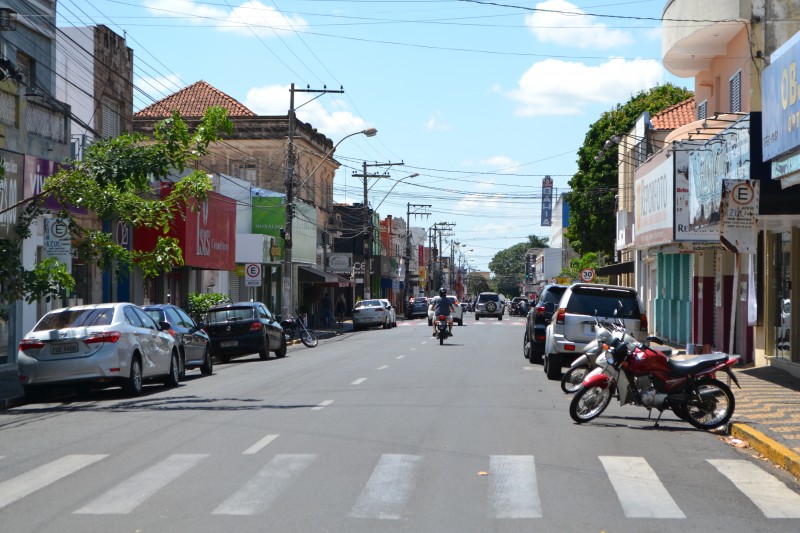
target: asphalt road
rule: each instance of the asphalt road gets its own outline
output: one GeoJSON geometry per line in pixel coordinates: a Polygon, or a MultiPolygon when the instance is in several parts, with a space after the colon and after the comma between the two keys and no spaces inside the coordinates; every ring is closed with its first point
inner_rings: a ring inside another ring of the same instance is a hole
{"type": "Polygon", "coordinates": [[[437,344],[424,318],[402,323],[395,329],[362,331],[322,341],[316,349],[293,345],[286,358],[261,361],[255,356],[216,366],[214,376],[204,377],[193,370],[177,390],[151,384],[140,398],[129,398],[112,388],[80,398],[68,397],[21,406],[0,413],[0,523],[4,532],[358,532],[393,531],[436,532],[539,531],[800,531],[800,490],[792,478],[724,442],[719,436],[696,430],[667,413],[658,430],[642,408],[611,406],[596,422],[574,425],[568,414],[569,397],[522,357],[522,318],[474,321],[470,313],[443,347],[437,344]]]}

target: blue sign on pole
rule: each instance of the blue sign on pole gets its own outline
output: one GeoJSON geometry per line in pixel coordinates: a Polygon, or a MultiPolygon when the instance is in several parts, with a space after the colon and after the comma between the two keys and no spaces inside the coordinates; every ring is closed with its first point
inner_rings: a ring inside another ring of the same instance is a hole
{"type": "Polygon", "coordinates": [[[799,32],[772,54],[771,64],[764,69],[762,85],[762,108],[763,126],[762,137],[763,159],[767,161],[800,146],[800,99],[798,95],[799,80],[798,63],[800,63],[800,34],[799,32]]]}
{"type": "Polygon", "coordinates": [[[552,197],[553,181],[550,176],[544,176],[542,184],[542,200],[541,219],[540,226],[551,226],[552,214],[552,197]]]}

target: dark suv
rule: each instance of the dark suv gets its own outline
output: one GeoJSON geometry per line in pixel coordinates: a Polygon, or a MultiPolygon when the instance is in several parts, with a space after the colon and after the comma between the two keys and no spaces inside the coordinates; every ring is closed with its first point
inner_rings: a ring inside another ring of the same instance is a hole
{"type": "Polygon", "coordinates": [[[497,317],[499,321],[503,319],[504,304],[499,294],[492,292],[482,292],[477,297],[474,313],[476,320],[480,320],[481,317],[497,317]]]}
{"type": "Polygon", "coordinates": [[[240,302],[216,305],[207,312],[203,328],[210,336],[212,354],[223,363],[227,363],[234,356],[258,353],[261,359],[268,359],[271,350],[279,359],[287,354],[287,344],[278,316],[273,316],[264,303],[258,302],[240,302]]]}
{"type": "Polygon", "coordinates": [[[561,368],[569,366],[584,350],[587,344],[595,339],[594,317],[609,318],[616,316],[624,321],[626,329],[634,336],[647,332],[647,319],[636,290],[629,287],[610,285],[576,283],[566,289],[546,330],[544,364],[544,369],[549,379],[557,380],[561,378],[561,368]]]}
{"type": "Polygon", "coordinates": [[[543,289],[536,304],[527,315],[523,346],[523,356],[533,364],[542,364],[543,356],[545,347],[546,329],[554,312],[567,288],[567,285],[546,285],[543,289]]]}

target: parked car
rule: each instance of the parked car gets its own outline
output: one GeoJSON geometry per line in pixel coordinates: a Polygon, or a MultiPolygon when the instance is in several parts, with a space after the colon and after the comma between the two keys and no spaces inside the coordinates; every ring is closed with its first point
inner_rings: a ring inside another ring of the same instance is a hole
{"type": "Polygon", "coordinates": [[[476,302],[474,312],[476,320],[480,320],[481,317],[496,317],[502,321],[504,309],[503,300],[499,294],[492,292],[483,292],[478,295],[476,302]]]}
{"type": "Polygon", "coordinates": [[[174,337],[167,330],[169,325],[163,322],[158,324],[139,307],[130,303],[105,303],[56,309],[45,314],[19,343],[18,366],[19,377],[27,395],[35,395],[38,386],[56,384],[74,384],[82,388],[90,388],[94,385],[120,385],[131,395],[141,394],[144,380],[158,379],[168,386],[177,386],[180,380],[178,350],[174,337]]]}
{"type": "Polygon", "coordinates": [[[211,354],[225,364],[233,357],[257,353],[262,360],[269,359],[269,352],[273,351],[278,358],[284,358],[287,352],[287,345],[280,322],[280,316],[274,316],[263,302],[240,302],[234,303],[220,304],[212,307],[206,314],[203,328],[209,335],[211,342],[211,354]]]}
{"type": "Polygon", "coordinates": [[[142,307],[144,311],[158,323],[165,322],[170,324],[169,332],[173,335],[179,350],[180,379],[184,378],[186,369],[199,368],[203,375],[211,375],[213,371],[213,358],[211,354],[211,345],[209,336],[184,310],[177,306],[170,304],[156,304],[142,307]]]}
{"type": "Polygon", "coordinates": [[[552,319],[546,330],[544,362],[544,369],[549,379],[557,380],[561,379],[561,368],[569,366],[584,350],[586,345],[595,338],[594,317],[610,318],[615,316],[623,320],[627,329],[635,336],[647,333],[647,321],[643,306],[635,289],[629,287],[610,285],[577,283],[568,287],[563,295],[552,319]]]}
{"type": "Polygon", "coordinates": [[[397,324],[396,319],[396,310],[395,308],[388,299],[380,299],[386,307],[389,314],[389,327],[396,327],[397,324]]]}
{"type": "Polygon", "coordinates": [[[427,316],[428,306],[428,298],[424,297],[418,297],[410,299],[407,314],[407,318],[423,317],[427,316]]]}
{"type": "MultiPolygon", "coordinates": [[[[454,323],[458,324],[459,326],[463,326],[463,313],[464,311],[462,305],[454,295],[448,295],[447,297],[454,309],[451,309],[451,314],[454,323]]],[[[431,299],[428,309],[428,325],[433,327],[434,314],[433,303],[434,299],[431,299]]]]}
{"type": "Polygon", "coordinates": [[[358,330],[366,327],[377,326],[381,326],[387,330],[389,327],[389,312],[384,303],[379,299],[371,299],[358,301],[353,310],[353,329],[358,330]]]}
{"type": "Polygon", "coordinates": [[[509,316],[526,316],[529,310],[530,304],[529,300],[524,297],[514,297],[511,301],[509,308],[509,316]]]}
{"type": "Polygon", "coordinates": [[[554,285],[545,285],[542,290],[537,303],[528,313],[526,317],[526,325],[523,343],[523,353],[525,358],[533,364],[541,364],[543,360],[547,326],[567,287],[566,285],[554,285]]]}

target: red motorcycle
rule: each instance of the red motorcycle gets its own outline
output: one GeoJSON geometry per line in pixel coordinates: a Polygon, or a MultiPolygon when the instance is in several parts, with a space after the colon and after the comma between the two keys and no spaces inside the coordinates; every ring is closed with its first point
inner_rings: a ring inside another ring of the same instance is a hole
{"type": "Polygon", "coordinates": [[[649,342],[664,343],[656,337],[650,337],[644,342],[626,342],[621,333],[615,333],[610,349],[598,358],[598,366],[585,377],[581,388],[574,397],[570,405],[570,415],[576,423],[588,422],[601,414],[609,404],[612,396],[617,396],[621,405],[631,404],[658,410],[659,415],[656,421],[656,428],[664,410],[670,409],[679,417],[699,429],[710,430],[727,424],[734,412],[735,400],[731,389],[724,383],[716,379],[716,373],[721,371],[727,373],[736,385],[740,387],[737,379],[731,369],[738,359],[722,353],[701,355],[685,360],[670,359],[663,353],[650,347],[649,342]]]}

